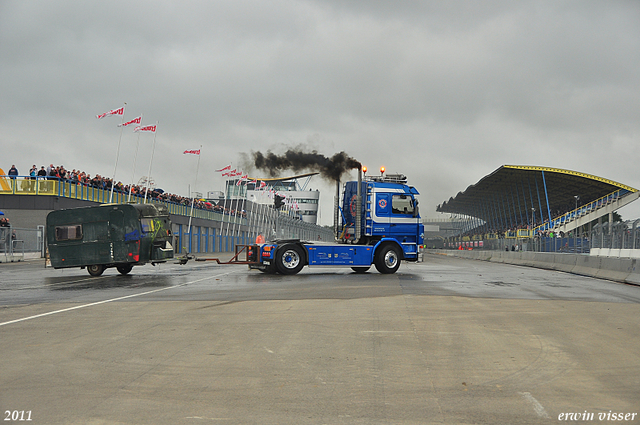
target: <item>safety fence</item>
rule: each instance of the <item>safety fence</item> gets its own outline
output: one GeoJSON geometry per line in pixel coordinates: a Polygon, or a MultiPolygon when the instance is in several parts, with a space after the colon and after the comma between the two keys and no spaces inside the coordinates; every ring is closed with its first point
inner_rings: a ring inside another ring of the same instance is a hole
{"type": "Polygon", "coordinates": [[[37,229],[27,229],[10,227],[0,227],[0,262],[22,261],[25,257],[25,254],[36,253],[41,255],[44,251],[44,226],[37,229]]]}
{"type": "Polygon", "coordinates": [[[299,239],[307,241],[334,241],[333,229],[307,223],[294,216],[292,211],[279,211],[272,208],[268,205],[247,201],[243,206],[246,216],[245,222],[241,223],[219,222],[209,221],[207,225],[193,225],[189,228],[186,224],[173,224],[174,248],[177,253],[188,253],[234,252],[236,245],[243,245],[255,243],[259,234],[266,241],[278,239],[299,239]]]}
{"type": "Polygon", "coordinates": [[[595,249],[628,250],[640,249],[640,218],[634,221],[614,222],[611,226],[608,222],[597,224],[591,227],[585,226],[567,234],[550,232],[531,237],[528,231],[507,232],[503,235],[489,234],[458,238],[451,238],[444,243],[444,248],[460,250],[471,250],[476,249],[506,251],[521,251],[588,254],[595,249]]]}
{"type": "MultiPolygon", "coordinates": [[[[236,245],[254,243],[258,235],[262,234],[265,240],[282,239],[299,239],[311,241],[333,241],[334,237],[332,229],[305,222],[291,209],[280,211],[276,210],[270,205],[256,203],[242,199],[226,200],[227,208],[217,211],[210,205],[200,208],[155,198],[121,192],[104,188],[99,188],[76,182],[67,181],[56,178],[33,178],[20,176],[15,178],[0,177],[0,195],[5,194],[31,196],[54,196],[100,203],[149,203],[165,205],[172,216],[188,217],[190,222],[195,218],[199,225],[173,224],[174,246],[176,253],[197,253],[234,252],[236,245]]],[[[0,254],[21,252],[24,245],[24,252],[38,252],[24,238],[18,237],[14,244],[10,243],[0,246],[0,254]]]]}
{"type": "Polygon", "coordinates": [[[33,178],[25,177],[10,178],[6,177],[0,177],[0,194],[53,196],[99,203],[135,203],[139,204],[146,203],[156,203],[165,205],[168,209],[170,214],[195,217],[203,219],[236,223],[243,222],[243,216],[215,211],[211,208],[193,208],[189,205],[154,198],[150,196],[146,197],[141,195],[125,193],[117,190],[112,191],[107,188],[100,188],[85,184],[63,180],[51,177],[46,178],[42,177],[33,178]]]}

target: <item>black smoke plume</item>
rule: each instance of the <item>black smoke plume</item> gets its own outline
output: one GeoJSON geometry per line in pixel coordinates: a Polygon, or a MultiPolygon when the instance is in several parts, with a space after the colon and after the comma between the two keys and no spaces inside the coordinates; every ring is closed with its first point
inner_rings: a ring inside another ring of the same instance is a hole
{"type": "Polygon", "coordinates": [[[323,177],[334,181],[339,181],[342,175],[352,169],[361,169],[361,163],[344,152],[337,153],[329,158],[315,151],[307,152],[295,149],[290,149],[281,155],[277,155],[268,150],[266,154],[259,152],[252,152],[254,166],[260,170],[267,171],[271,177],[275,177],[279,175],[281,171],[290,170],[297,172],[305,170],[320,172],[323,177]]]}

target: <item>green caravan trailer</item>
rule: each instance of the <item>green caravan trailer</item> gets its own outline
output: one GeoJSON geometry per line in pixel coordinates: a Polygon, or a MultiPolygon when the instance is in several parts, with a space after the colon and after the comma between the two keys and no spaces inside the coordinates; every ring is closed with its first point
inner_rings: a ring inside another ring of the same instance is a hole
{"type": "Polygon", "coordinates": [[[106,268],[115,267],[123,275],[128,274],[135,265],[143,265],[149,262],[153,264],[164,262],[174,257],[174,252],[171,243],[171,222],[166,206],[151,204],[105,204],[98,206],[59,210],[50,212],[47,217],[46,237],[51,265],[55,268],[86,267],[91,276],[100,276],[106,268]]]}

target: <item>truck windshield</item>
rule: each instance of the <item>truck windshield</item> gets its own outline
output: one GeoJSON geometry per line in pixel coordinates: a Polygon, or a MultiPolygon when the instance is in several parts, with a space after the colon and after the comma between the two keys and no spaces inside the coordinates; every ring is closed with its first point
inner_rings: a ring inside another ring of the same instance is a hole
{"type": "Polygon", "coordinates": [[[407,195],[401,194],[403,195],[393,195],[392,202],[392,212],[395,214],[409,214],[413,215],[414,209],[414,205],[412,197],[407,195]]]}

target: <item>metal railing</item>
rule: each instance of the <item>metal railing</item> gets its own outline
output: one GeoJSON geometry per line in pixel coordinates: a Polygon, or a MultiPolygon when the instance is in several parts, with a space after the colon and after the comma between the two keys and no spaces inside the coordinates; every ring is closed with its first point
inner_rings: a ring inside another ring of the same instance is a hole
{"type": "Polygon", "coordinates": [[[629,221],[597,224],[591,227],[585,226],[567,234],[561,233],[545,232],[531,238],[529,231],[507,232],[503,235],[488,234],[484,235],[476,235],[472,237],[452,238],[445,242],[445,248],[456,249],[476,249],[510,251],[519,250],[523,251],[546,252],[589,253],[593,249],[613,249],[636,250],[640,249],[640,219],[629,221]]]}
{"type": "MultiPolygon", "coordinates": [[[[213,207],[199,208],[155,198],[132,194],[114,190],[111,203],[152,203],[166,206],[170,214],[207,220],[219,223],[220,232],[219,236],[233,240],[239,240],[241,235],[251,243],[260,232],[267,238],[285,238],[309,240],[334,241],[334,236],[331,230],[320,226],[304,222],[293,211],[279,212],[267,205],[239,200],[235,205],[241,212],[235,213],[214,211],[213,207]]],[[[48,177],[32,177],[18,176],[16,178],[0,176],[0,194],[20,195],[53,196],[99,203],[108,203],[112,195],[110,188],[100,188],[85,184],[48,177]]],[[[24,248],[25,252],[38,251],[26,238],[19,241],[25,241],[24,248]]],[[[8,244],[0,254],[13,255],[14,249],[8,244]]],[[[226,250],[232,251],[234,243],[225,244],[226,250]]],[[[20,243],[16,243],[15,250],[20,248],[20,243]]],[[[23,230],[38,231],[34,229],[19,229],[23,230]]]]}
{"type": "MultiPolygon", "coordinates": [[[[38,178],[24,177],[11,178],[7,177],[0,177],[0,194],[54,196],[100,203],[109,203],[111,196],[111,188],[99,188],[86,184],[53,178],[37,177],[38,178]]],[[[186,216],[211,220],[235,223],[245,223],[247,219],[240,216],[225,214],[211,210],[213,209],[193,208],[193,214],[190,205],[180,204],[147,196],[146,203],[158,203],[167,206],[170,214],[186,216]]],[[[125,193],[114,189],[112,203],[135,203],[140,204],[145,203],[145,196],[125,193]]]]}
{"type": "Polygon", "coordinates": [[[549,221],[546,222],[541,225],[536,227],[534,231],[544,231],[555,228],[557,226],[569,223],[581,217],[606,206],[616,201],[631,192],[625,189],[620,189],[593,201],[583,205],[549,221]]]}

